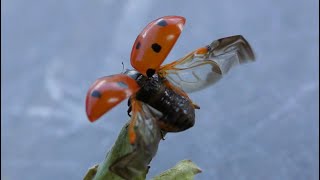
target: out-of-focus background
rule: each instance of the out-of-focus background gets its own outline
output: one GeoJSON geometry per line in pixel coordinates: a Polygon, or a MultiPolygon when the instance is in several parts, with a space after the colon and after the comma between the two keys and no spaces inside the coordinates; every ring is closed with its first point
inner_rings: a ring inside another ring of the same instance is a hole
{"type": "Polygon", "coordinates": [[[88,168],[104,159],[105,154],[114,142],[121,128],[128,119],[126,102],[122,103],[95,123],[90,123],[85,114],[85,97],[88,87],[99,77],[123,72],[122,61],[126,68],[132,68],[129,61],[132,45],[140,31],[151,21],[164,15],[178,15],[186,17],[187,21],[184,31],[165,62],[170,62],[183,56],[187,53],[216,39],[232,35],[241,34],[249,41],[256,54],[257,62],[236,67],[217,84],[209,88],[190,95],[193,101],[200,105],[201,109],[196,111],[196,123],[193,128],[181,133],[167,135],[166,140],[161,142],[157,155],[152,162],[149,178],[171,167],[181,160],[191,158],[203,171],[195,179],[232,179],[245,180],[249,179],[314,180],[319,178],[319,67],[319,0],[303,0],[260,1],[252,0],[203,1],[139,0],[134,1],[104,0],[71,0],[67,1],[15,0],[1,1],[1,51],[1,178],[9,180],[31,179],[82,179],[88,168]]]}

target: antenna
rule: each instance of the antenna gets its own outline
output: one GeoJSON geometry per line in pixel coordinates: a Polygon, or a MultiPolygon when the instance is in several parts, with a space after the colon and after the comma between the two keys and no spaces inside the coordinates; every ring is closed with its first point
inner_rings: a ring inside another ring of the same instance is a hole
{"type": "Polygon", "coordinates": [[[124,73],[124,64],[122,60],[122,66],[123,70],[122,68],[122,73],[124,73]]]}

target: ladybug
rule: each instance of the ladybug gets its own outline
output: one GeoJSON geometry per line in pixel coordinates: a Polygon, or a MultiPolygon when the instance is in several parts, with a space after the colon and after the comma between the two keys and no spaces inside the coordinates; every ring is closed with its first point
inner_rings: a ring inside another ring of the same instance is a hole
{"type": "Polygon", "coordinates": [[[125,71],[124,73],[102,77],[95,81],[88,90],[86,98],[86,111],[88,118],[91,122],[95,121],[122,101],[128,98],[128,114],[131,118],[129,129],[129,139],[131,144],[134,144],[137,136],[135,127],[139,124],[143,129],[139,131],[149,132],[151,138],[156,138],[160,136],[160,132],[154,133],[154,125],[158,126],[161,131],[168,132],[181,132],[195,125],[195,109],[201,108],[188,97],[187,93],[194,92],[205,88],[215,83],[235,65],[251,62],[255,60],[254,54],[249,44],[241,35],[237,35],[223,38],[214,41],[208,45],[197,49],[191,52],[182,58],[165,65],[161,65],[167,56],[179,37],[186,21],[184,17],[178,16],[166,16],[155,20],[148,24],[137,37],[133,45],[131,53],[131,64],[134,69],[125,71]]]}

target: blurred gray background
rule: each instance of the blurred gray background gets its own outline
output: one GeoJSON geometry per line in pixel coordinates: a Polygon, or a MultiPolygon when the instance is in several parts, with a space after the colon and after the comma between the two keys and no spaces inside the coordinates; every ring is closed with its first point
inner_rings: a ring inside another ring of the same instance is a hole
{"type": "Polygon", "coordinates": [[[314,180],[319,178],[319,81],[318,77],[319,53],[319,0],[295,0],[265,1],[247,0],[205,1],[137,0],[133,1],[109,0],[71,0],[67,1],[51,0],[7,0],[1,2],[1,38],[1,107],[1,178],[7,180],[34,179],[82,179],[88,168],[104,159],[106,151],[111,147],[124,123],[128,120],[126,102],[122,103],[95,123],[90,123],[85,114],[85,96],[89,87],[98,77],[120,73],[124,62],[126,68],[132,68],[129,61],[132,45],[140,31],[151,21],[164,15],[180,15],[186,17],[187,21],[184,31],[165,62],[170,62],[183,56],[187,53],[216,39],[232,35],[241,34],[250,42],[257,56],[256,62],[236,67],[218,83],[214,86],[190,95],[194,102],[200,105],[201,109],[196,111],[196,123],[193,128],[181,133],[169,134],[165,141],[161,142],[157,155],[151,164],[149,178],[173,166],[180,160],[191,159],[204,171],[195,179],[248,180],[252,179],[307,180],[314,180]]]}

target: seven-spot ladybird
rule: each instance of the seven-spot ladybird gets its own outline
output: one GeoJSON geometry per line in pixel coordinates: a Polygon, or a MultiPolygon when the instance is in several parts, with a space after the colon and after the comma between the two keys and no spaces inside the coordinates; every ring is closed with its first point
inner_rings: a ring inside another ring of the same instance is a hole
{"type": "Polygon", "coordinates": [[[96,120],[112,108],[125,99],[129,98],[129,106],[128,113],[131,117],[131,122],[129,128],[129,137],[131,144],[135,143],[136,135],[134,127],[140,123],[144,124],[142,132],[149,132],[151,140],[160,136],[160,132],[154,132],[154,127],[150,128],[156,124],[162,131],[169,132],[179,132],[187,129],[193,126],[195,122],[195,110],[200,108],[192,102],[186,93],[200,90],[216,82],[234,66],[243,63],[254,61],[254,54],[249,44],[241,35],[231,36],[213,41],[210,45],[199,48],[180,59],[169,64],[161,66],[163,62],[179,37],[185,23],[185,18],[178,16],[166,16],[155,20],[148,24],[138,36],[133,46],[131,54],[131,64],[134,68],[123,73],[98,79],[90,88],[87,94],[86,101],[86,110],[88,118],[92,122],[96,120]]]}

